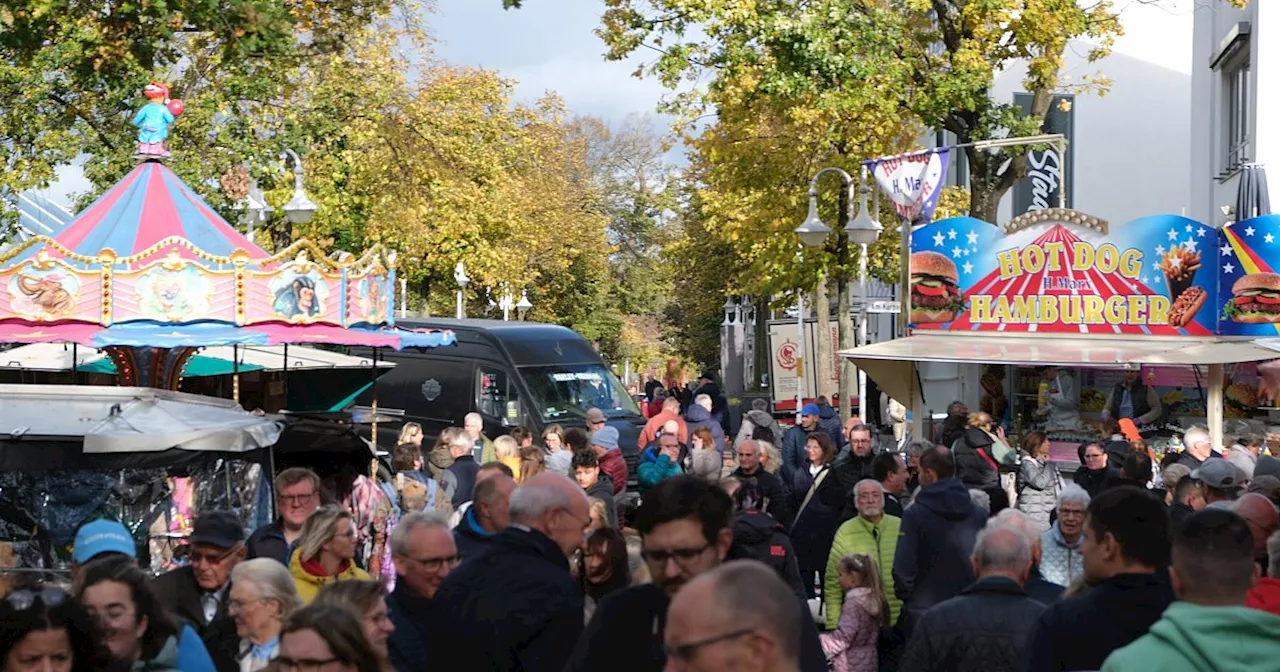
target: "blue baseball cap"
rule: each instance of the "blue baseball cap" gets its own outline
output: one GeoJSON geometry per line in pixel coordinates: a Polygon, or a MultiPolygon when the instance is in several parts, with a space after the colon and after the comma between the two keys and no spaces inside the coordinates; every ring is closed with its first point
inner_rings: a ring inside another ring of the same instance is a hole
{"type": "Polygon", "coordinates": [[[804,405],[801,410],[801,416],[816,416],[820,415],[820,411],[817,405],[812,403],[804,405]]]}
{"type": "Polygon", "coordinates": [[[79,565],[85,564],[101,554],[110,552],[123,554],[135,560],[137,551],[133,538],[121,522],[105,519],[97,519],[82,526],[77,532],[73,543],[72,562],[79,565]]]}

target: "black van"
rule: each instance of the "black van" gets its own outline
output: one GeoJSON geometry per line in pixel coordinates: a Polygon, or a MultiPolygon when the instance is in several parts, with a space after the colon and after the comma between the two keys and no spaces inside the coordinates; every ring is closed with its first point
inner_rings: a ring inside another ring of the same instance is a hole
{"type": "MultiPolygon", "coordinates": [[[[563,427],[585,427],[585,415],[591,407],[600,408],[621,437],[619,443],[634,478],[638,455],[636,443],[645,421],[637,405],[591,344],[576,332],[557,325],[527,322],[463,319],[397,319],[400,328],[452,330],[458,339],[454,345],[431,348],[408,348],[402,351],[380,350],[378,359],[394,362],[397,366],[377,381],[378,407],[405,411],[405,420],[421,423],[428,447],[445,427],[462,426],[465,414],[476,411],[483,417],[485,435],[493,438],[518,425],[532,428],[539,437],[547,426],[556,422],[563,427]]],[[[380,446],[393,446],[400,427],[380,427],[380,446]]],[[[356,403],[371,405],[372,392],[365,392],[356,403]]],[[[353,349],[352,353],[369,357],[369,349],[353,349]]]]}

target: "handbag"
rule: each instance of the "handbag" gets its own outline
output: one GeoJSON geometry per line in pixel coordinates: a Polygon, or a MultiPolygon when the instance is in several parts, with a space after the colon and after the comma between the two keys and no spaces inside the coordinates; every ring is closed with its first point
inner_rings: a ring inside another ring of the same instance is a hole
{"type": "Polygon", "coordinates": [[[796,513],[792,525],[793,529],[796,521],[797,523],[804,511],[819,487],[831,469],[829,465],[822,468],[815,478],[810,488],[796,513]]]}

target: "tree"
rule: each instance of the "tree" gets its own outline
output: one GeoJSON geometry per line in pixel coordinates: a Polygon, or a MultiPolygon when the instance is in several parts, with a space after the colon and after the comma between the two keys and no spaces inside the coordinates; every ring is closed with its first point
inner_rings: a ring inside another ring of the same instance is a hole
{"type": "MultiPolygon", "coordinates": [[[[660,54],[647,70],[673,88],[682,82],[709,76],[712,82],[703,90],[686,91],[672,99],[671,106],[689,120],[746,77],[756,83],[752,94],[783,103],[806,99],[821,109],[845,109],[887,98],[896,115],[917,121],[922,127],[952,131],[961,143],[1037,133],[1054,92],[1062,86],[1063,53],[1070,40],[1091,39],[1098,43],[1088,56],[1092,62],[1105,56],[1122,28],[1109,0],[1083,6],[1075,0],[992,0],[984,3],[955,0],[817,0],[805,3],[745,3],[734,0],[609,0],[599,33],[610,46],[608,56],[617,60],[646,45],[660,54]],[[1028,75],[1024,84],[1034,98],[1029,112],[990,97],[994,74],[1016,61],[1026,61],[1028,75]]],[[[971,184],[970,215],[994,221],[1000,198],[1027,172],[1026,148],[992,151],[967,147],[971,184]]],[[[1106,91],[1106,78],[1085,79],[1084,86],[1106,91]]]]}

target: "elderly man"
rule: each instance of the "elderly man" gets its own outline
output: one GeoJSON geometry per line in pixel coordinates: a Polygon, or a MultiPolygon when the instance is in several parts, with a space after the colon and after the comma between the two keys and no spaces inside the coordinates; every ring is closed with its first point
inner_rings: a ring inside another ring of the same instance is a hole
{"type": "Polygon", "coordinates": [[[662,403],[662,411],[649,418],[641,432],[637,444],[638,448],[642,450],[654,442],[660,432],[668,422],[675,422],[677,435],[680,443],[688,445],[688,431],[684,419],[680,417],[680,401],[673,397],[668,397],[662,403]]]}
{"type": "Polygon", "coordinates": [[[712,415],[713,400],[708,394],[698,394],[695,398],[693,403],[686,412],[686,423],[688,432],[691,437],[698,429],[707,429],[711,434],[717,451],[722,457],[726,447],[724,431],[718,419],[712,415]]]}
{"type": "Polygon", "coordinates": [[[1022,532],[1026,536],[1031,549],[1032,563],[1028,578],[1023,584],[1023,589],[1029,597],[1047,606],[1059,599],[1065,590],[1064,586],[1044,580],[1040,570],[1040,564],[1042,560],[1042,534],[1039,524],[1018,509],[1004,509],[990,522],[1022,532]]]}
{"type": "Polygon", "coordinates": [[[263,557],[274,559],[287,566],[292,546],[301,534],[302,527],[306,520],[321,504],[320,478],[310,469],[295,467],[280,472],[274,480],[273,485],[276,507],[279,516],[277,520],[259,528],[250,535],[246,545],[248,559],[263,557]]]}
{"type": "Polygon", "coordinates": [[[499,474],[476,483],[474,490],[473,504],[462,517],[454,531],[459,560],[463,561],[470,560],[490,545],[494,537],[509,525],[509,498],[517,486],[513,478],[499,474]]]}
{"type": "Polygon", "coordinates": [[[1075,485],[1068,485],[1059,496],[1057,506],[1057,520],[1041,536],[1042,555],[1040,569],[1043,578],[1052,583],[1065,587],[1085,570],[1080,548],[1083,541],[1083,528],[1090,495],[1082,488],[1075,485]]]}
{"type": "Polygon", "coordinates": [[[1212,443],[1208,431],[1200,427],[1192,427],[1185,432],[1182,439],[1185,449],[1180,455],[1176,463],[1185,465],[1192,470],[1199,468],[1203,462],[1213,456],[1212,443]]]}
{"type": "Polygon", "coordinates": [[[463,432],[455,435],[449,446],[453,462],[441,475],[441,482],[445,490],[450,496],[454,510],[460,510],[462,505],[473,500],[474,489],[480,467],[474,456],[474,440],[469,433],[463,432]]]}
{"type": "Polygon", "coordinates": [[[766,500],[766,512],[781,524],[787,525],[791,515],[789,498],[781,481],[776,475],[769,472],[761,463],[764,456],[764,451],[760,443],[754,440],[748,440],[740,443],[737,448],[739,467],[730,475],[742,481],[752,477],[756,480],[766,500]]]}
{"type": "MultiPolygon", "coordinates": [[[[823,595],[826,611],[827,630],[837,628],[844,599],[844,592],[839,583],[839,562],[845,556],[851,554],[865,554],[874,559],[880,567],[892,567],[898,541],[901,519],[884,513],[885,498],[881,483],[871,479],[865,479],[854,486],[854,497],[857,509],[857,516],[843,523],[836,531],[828,558],[823,595]]],[[[892,573],[881,571],[882,586],[890,607],[890,622],[896,622],[902,603],[895,593],[892,573]]]]}
{"type": "MultiPolygon", "coordinates": [[[[388,640],[389,661],[394,669],[403,672],[424,671],[430,669],[426,637],[432,618],[433,600],[441,584],[459,561],[456,545],[447,523],[439,514],[432,512],[413,512],[400,519],[391,536],[392,559],[397,573],[395,588],[387,598],[388,616],[396,628],[388,640]]],[[[449,654],[437,650],[435,657],[436,662],[450,660],[449,654]]]]}
{"type": "Polygon", "coordinates": [[[587,497],[576,483],[563,476],[544,472],[529,479],[510,496],[510,525],[491,542],[490,549],[450,573],[435,593],[432,623],[425,634],[428,651],[451,651],[446,667],[451,670],[525,670],[530,672],[562,670],[583,628],[584,602],[582,592],[569,570],[569,559],[585,545],[585,530],[591,521],[587,497]]]}
{"type": "Polygon", "coordinates": [[[938,604],[925,613],[908,642],[901,669],[922,672],[986,672],[990,670],[1011,670],[1016,668],[1031,628],[1046,607],[1027,596],[1022,587],[1030,572],[1032,561],[1031,549],[1024,532],[1000,525],[990,525],[979,534],[973,549],[971,561],[977,580],[958,595],[938,604]]]}
{"type": "Polygon", "coordinates": [[[1266,497],[1257,493],[1250,493],[1244,495],[1232,504],[1230,509],[1239,515],[1247,523],[1254,540],[1254,559],[1264,569],[1268,567],[1268,558],[1267,541],[1280,524],[1280,517],[1274,504],[1266,497]]]}
{"type": "Polygon", "coordinates": [[[1219,508],[1228,509],[1240,491],[1242,480],[1237,469],[1224,459],[1217,457],[1211,457],[1203,461],[1201,465],[1193,470],[1189,477],[1200,485],[1201,493],[1206,503],[1205,508],[1219,508]]]}
{"type": "Polygon", "coordinates": [[[478,413],[472,412],[464,416],[464,428],[466,435],[472,440],[472,457],[477,464],[482,464],[497,460],[496,451],[492,442],[483,432],[483,417],[478,413]]]}
{"type": "Polygon", "coordinates": [[[240,520],[229,511],[209,511],[196,518],[188,539],[188,564],[168,572],[152,580],[151,585],[157,599],[173,614],[192,626],[204,642],[216,664],[221,667],[235,656],[237,640],[236,629],[229,611],[230,578],[233,568],[246,558],[244,529],[240,520]]]}
{"type": "Polygon", "coordinates": [[[665,646],[670,655],[666,669],[679,671],[716,670],[732,670],[744,672],[799,672],[802,627],[796,615],[795,596],[777,575],[761,563],[748,560],[734,560],[697,577],[676,595],[669,610],[669,627],[665,631],[665,646]]]}
{"type": "Polygon", "coordinates": [[[1147,633],[1110,655],[1101,668],[1102,672],[1126,672],[1130,670],[1250,670],[1273,669],[1280,657],[1280,618],[1245,606],[1248,593],[1255,580],[1254,541],[1246,522],[1232,511],[1206,509],[1190,516],[1178,529],[1173,539],[1169,577],[1178,600],[1169,605],[1147,633]]]}

